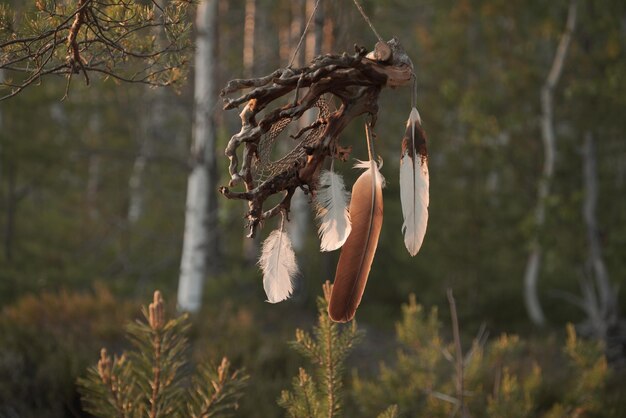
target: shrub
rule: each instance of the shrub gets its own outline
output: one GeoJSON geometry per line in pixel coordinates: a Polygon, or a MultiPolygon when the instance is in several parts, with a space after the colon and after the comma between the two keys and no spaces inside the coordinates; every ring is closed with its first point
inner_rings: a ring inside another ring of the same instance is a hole
{"type": "Polygon", "coordinates": [[[92,292],[72,292],[65,290],[25,296],[12,305],[5,307],[0,316],[0,416],[18,416],[24,418],[45,416],[50,418],[70,416],[80,416],[80,407],[74,381],[89,363],[92,353],[103,345],[118,346],[122,343],[122,324],[131,318],[133,309],[130,303],[116,301],[110,291],[102,285],[96,285],[92,292]]]}
{"type": "Polygon", "coordinates": [[[355,402],[359,417],[390,403],[397,404],[399,416],[417,416],[440,417],[461,416],[501,418],[543,417],[547,418],[595,416],[599,411],[604,384],[609,374],[601,345],[596,342],[579,340],[572,325],[567,328],[568,336],[566,345],[557,361],[568,366],[563,374],[544,382],[540,362],[533,360],[526,343],[516,336],[504,334],[489,343],[481,331],[465,355],[461,357],[462,373],[456,368],[459,352],[455,342],[446,342],[441,333],[442,326],[438,318],[437,309],[432,309],[427,314],[411,295],[408,303],[402,307],[402,320],[395,326],[399,347],[394,365],[381,364],[378,375],[367,380],[356,375],[353,382],[355,402]],[[549,391],[547,385],[558,388],[552,399],[544,400],[544,393],[549,391]]]}
{"type": "Polygon", "coordinates": [[[164,305],[160,292],[156,290],[153,302],[143,310],[144,319],[131,324],[127,328],[128,336],[135,349],[118,356],[110,357],[103,348],[97,365],[90,368],[86,377],[78,381],[85,409],[97,417],[151,417],[182,417],[225,417],[238,407],[238,401],[248,378],[241,370],[232,371],[228,360],[224,357],[218,367],[202,364],[192,374],[187,361],[189,348],[187,336],[190,325],[188,315],[167,320],[164,305]]]}

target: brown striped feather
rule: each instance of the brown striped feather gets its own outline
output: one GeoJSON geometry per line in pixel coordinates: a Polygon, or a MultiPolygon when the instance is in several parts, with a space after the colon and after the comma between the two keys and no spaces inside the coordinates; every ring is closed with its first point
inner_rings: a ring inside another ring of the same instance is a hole
{"type": "Polygon", "coordinates": [[[347,322],[353,318],[361,300],[366,284],[376,250],[383,221],[383,201],[382,196],[383,178],[374,161],[370,161],[359,166],[370,166],[356,181],[352,189],[352,196],[349,210],[352,223],[352,230],[341,250],[328,309],[330,318],[337,322],[347,322]]]}

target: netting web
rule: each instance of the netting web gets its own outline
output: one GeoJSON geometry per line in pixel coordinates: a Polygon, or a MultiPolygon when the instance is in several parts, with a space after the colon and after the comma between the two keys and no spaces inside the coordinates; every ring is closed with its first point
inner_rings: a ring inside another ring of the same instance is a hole
{"type": "MultiPolygon", "coordinates": [[[[327,123],[314,124],[313,127],[304,133],[298,138],[291,139],[297,144],[287,154],[277,160],[273,160],[273,154],[281,150],[276,150],[279,145],[277,141],[283,131],[291,125],[294,119],[287,117],[278,120],[260,140],[257,149],[257,157],[253,162],[253,172],[255,187],[276,175],[286,172],[295,166],[297,162],[306,158],[306,148],[314,145],[322,134],[327,123]]],[[[317,114],[315,119],[319,121],[326,121],[331,112],[327,102],[321,95],[311,109],[317,108],[317,114]]]]}

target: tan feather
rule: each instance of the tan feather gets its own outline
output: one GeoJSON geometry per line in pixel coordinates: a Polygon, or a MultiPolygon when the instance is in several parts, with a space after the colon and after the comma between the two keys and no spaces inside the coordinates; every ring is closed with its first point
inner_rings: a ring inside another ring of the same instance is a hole
{"type": "Polygon", "coordinates": [[[383,206],[382,191],[384,180],[374,160],[366,162],[361,162],[355,167],[362,168],[367,168],[356,181],[352,189],[352,196],[349,210],[352,223],[352,230],[342,248],[338,263],[328,310],[330,318],[337,322],[347,322],[353,318],[361,300],[366,284],[376,250],[383,221],[383,206]]]}

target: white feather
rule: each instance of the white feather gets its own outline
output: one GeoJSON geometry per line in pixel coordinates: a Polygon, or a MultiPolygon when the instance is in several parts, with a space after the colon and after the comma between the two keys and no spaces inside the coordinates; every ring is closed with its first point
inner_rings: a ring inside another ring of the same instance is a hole
{"type": "MultiPolygon", "coordinates": [[[[421,247],[426,231],[428,220],[429,192],[429,176],[427,160],[420,155],[415,153],[415,143],[413,143],[414,156],[408,156],[408,151],[402,155],[400,163],[400,193],[402,210],[404,221],[402,228],[405,245],[411,256],[415,256],[421,247]]],[[[412,108],[411,114],[407,123],[407,127],[412,123],[412,141],[415,137],[415,123],[421,123],[421,119],[416,108],[412,108]]]]}
{"type": "Polygon", "coordinates": [[[321,251],[333,251],[341,247],[345,242],[351,231],[351,224],[348,209],[348,193],[346,192],[343,178],[338,174],[333,171],[323,171],[320,176],[319,187],[316,196],[317,217],[320,221],[318,232],[321,241],[320,246],[321,251]]]}
{"type": "Polygon", "coordinates": [[[386,180],[380,171],[383,165],[382,159],[380,157],[378,165],[374,160],[362,161],[357,159],[355,164],[354,164],[353,168],[358,169],[374,170],[375,174],[375,178],[377,182],[380,182],[383,189],[386,185],[386,180]]]}
{"type": "Polygon", "coordinates": [[[269,303],[276,303],[287,299],[291,294],[293,290],[293,285],[292,280],[298,271],[295,255],[288,234],[279,229],[272,232],[264,242],[261,256],[259,260],[259,265],[263,272],[263,284],[269,303]]]}

